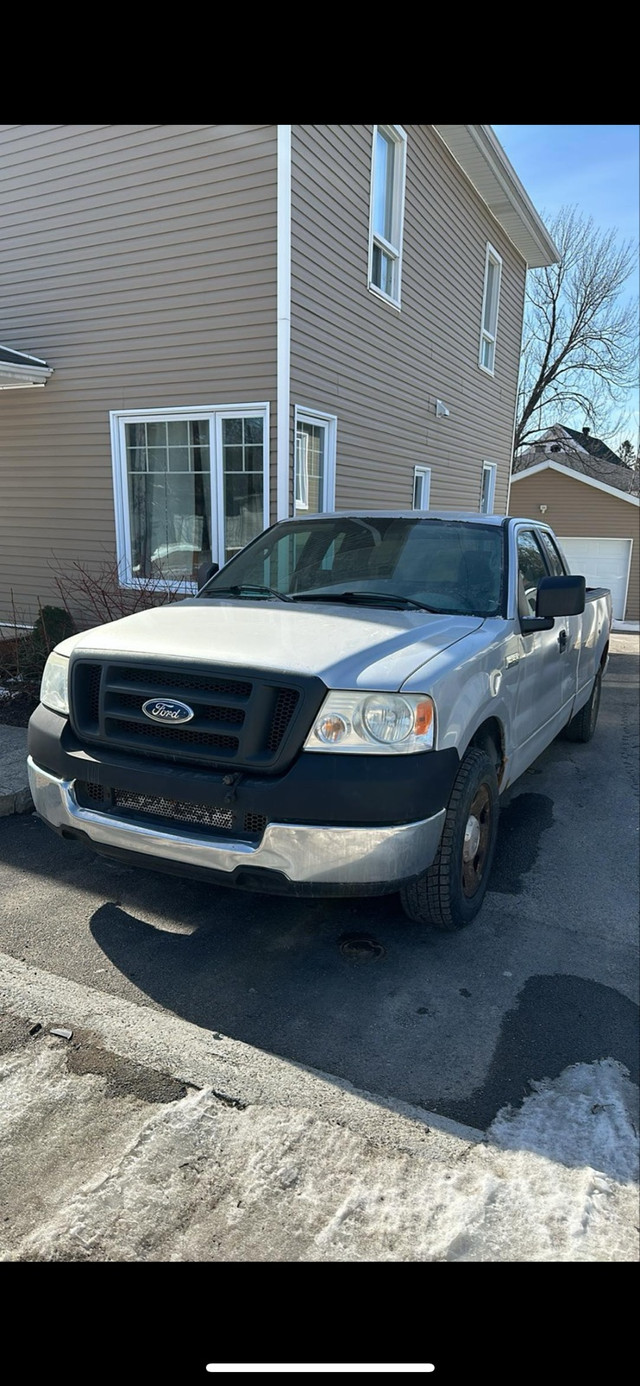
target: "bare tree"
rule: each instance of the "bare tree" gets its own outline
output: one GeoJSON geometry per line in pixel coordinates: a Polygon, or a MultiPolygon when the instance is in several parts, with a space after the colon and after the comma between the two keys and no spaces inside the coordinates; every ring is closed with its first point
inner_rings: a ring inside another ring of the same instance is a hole
{"type": "Polygon", "coordinates": [[[618,243],[615,231],[599,231],[592,220],[565,206],[548,225],[561,257],[558,264],[531,271],[528,276],[514,451],[551,423],[575,421],[576,413],[594,429],[602,430],[610,410],[624,402],[624,392],[634,384],[638,350],[638,327],[637,304],[621,300],[622,291],[637,263],[637,252],[632,242],[618,243]]]}

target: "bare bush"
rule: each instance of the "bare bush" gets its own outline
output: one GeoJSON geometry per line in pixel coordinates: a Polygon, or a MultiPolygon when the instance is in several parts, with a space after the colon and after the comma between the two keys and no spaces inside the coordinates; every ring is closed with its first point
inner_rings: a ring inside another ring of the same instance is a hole
{"type": "Polygon", "coordinates": [[[134,613],[168,604],[192,594],[192,585],[186,580],[170,590],[165,586],[161,577],[141,579],[135,588],[123,586],[120,566],[115,559],[105,558],[93,564],[75,560],[67,565],[56,559],[49,565],[63,605],[79,628],[86,628],[111,622],[134,613]]]}

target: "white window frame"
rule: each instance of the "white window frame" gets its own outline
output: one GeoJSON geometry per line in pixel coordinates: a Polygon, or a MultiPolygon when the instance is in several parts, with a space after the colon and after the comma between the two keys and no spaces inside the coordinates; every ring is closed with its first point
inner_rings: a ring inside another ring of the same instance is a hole
{"type": "Polygon", "coordinates": [[[483,461],[482,471],[480,501],[480,513],[492,515],[494,512],[497,464],[485,461],[483,461]],[[484,488],[484,481],[485,475],[489,475],[489,483],[487,497],[487,510],[482,510],[482,503],[484,488]]]}
{"type": "Polygon", "coordinates": [[[368,268],[368,287],[370,292],[400,310],[405,191],[407,135],[400,125],[374,125],[373,130],[371,171],[368,268]],[[393,241],[389,242],[383,237],[375,233],[373,224],[374,208],[374,194],[376,171],[376,144],[379,131],[395,144],[394,177],[392,207],[393,241]],[[393,294],[389,295],[372,281],[374,245],[378,247],[393,259],[393,294]]]}
{"type": "MultiPolygon", "coordinates": [[[[225,549],[224,526],[224,483],[222,463],[222,419],[261,415],[264,423],[263,438],[264,471],[263,516],[264,529],[269,525],[270,470],[269,465],[269,403],[264,402],[202,406],[110,411],[110,422],[117,559],[120,585],[124,588],[140,589],[146,586],[150,579],[135,577],[131,564],[131,529],[130,525],[125,424],[132,423],[183,420],[208,421],[211,471],[212,505],[212,560],[223,566],[225,549]]],[[[152,585],[160,590],[183,592],[197,591],[197,583],[186,579],[154,579],[152,585]]]]}
{"type": "Polygon", "coordinates": [[[418,465],[414,467],[413,482],[413,510],[429,510],[430,500],[431,470],[430,467],[418,465]]]}
{"type": "Polygon", "coordinates": [[[294,490],[293,513],[295,518],[297,508],[308,511],[308,501],[306,506],[296,500],[298,486],[297,467],[297,438],[299,423],[306,423],[314,427],[323,427],[325,431],[324,466],[322,505],[322,513],[333,511],[335,506],[336,451],[337,431],[337,416],[313,409],[296,405],[294,412],[294,490]]]}
{"type": "Polygon", "coordinates": [[[495,373],[495,365],[500,299],[502,271],[502,258],[492,245],[487,242],[486,250],[482,307],[479,360],[480,370],[493,377],[495,373]],[[484,325],[488,306],[487,297],[490,262],[494,264],[497,270],[495,296],[495,315],[492,330],[484,325]],[[491,345],[491,366],[487,366],[483,361],[483,351],[486,341],[491,345]]]}

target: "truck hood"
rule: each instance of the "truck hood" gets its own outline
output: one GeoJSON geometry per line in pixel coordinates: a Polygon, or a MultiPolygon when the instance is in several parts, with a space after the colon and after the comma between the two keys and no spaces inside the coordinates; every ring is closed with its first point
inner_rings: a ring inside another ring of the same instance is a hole
{"type": "Polygon", "coordinates": [[[322,604],[302,605],[257,601],[191,599],[135,614],[68,638],[57,647],[59,654],[118,658],[145,657],[155,661],[208,662],[218,666],[318,676],[328,688],[397,690],[421,666],[483,625],[483,618],[322,604]]]}

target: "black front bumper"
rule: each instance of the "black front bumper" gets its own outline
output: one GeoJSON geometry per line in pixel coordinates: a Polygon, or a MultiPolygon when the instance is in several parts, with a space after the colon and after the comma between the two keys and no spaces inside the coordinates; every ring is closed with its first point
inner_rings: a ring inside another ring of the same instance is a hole
{"type": "Polygon", "coordinates": [[[231,810],[240,822],[253,817],[269,822],[371,827],[410,823],[435,816],[447,805],[460,760],[455,749],[405,755],[355,755],[346,753],[302,752],[283,774],[234,773],[223,768],[201,769],[80,742],[67,719],[40,705],[29,720],[28,751],[36,765],[62,780],[78,782],[82,785],[231,810]]]}

